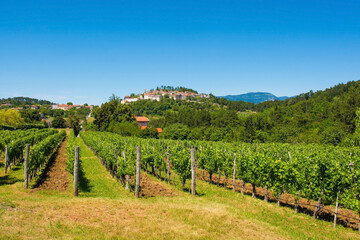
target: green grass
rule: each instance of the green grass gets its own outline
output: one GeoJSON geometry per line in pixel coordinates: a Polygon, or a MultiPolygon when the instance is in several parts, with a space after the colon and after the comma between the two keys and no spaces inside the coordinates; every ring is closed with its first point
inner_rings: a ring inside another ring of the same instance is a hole
{"type": "MultiPolygon", "coordinates": [[[[266,203],[261,200],[242,195],[201,181],[197,181],[197,190],[200,195],[194,197],[186,192],[181,193],[179,183],[176,188],[179,192],[178,197],[156,197],[135,199],[132,192],[125,191],[123,187],[113,179],[90,150],[86,147],[81,139],[77,139],[77,143],[80,147],[82,166],[87,184],[81,185],[79,197],[72,197],[72,186],[67,192],[23,190],[23,175],[22,164],[9,171],[9,175],[5,175],[0,167],[0,239],[159,239],[360,239],[357,231],[339,226],[333,230],[332,223],[320,220],[313,221],[311,216],[303,214],[294,214],[292,209],[284,207],[278,207],[273,203],[266,203]]],[[[158,181],[152,176],[148,178],[158,181]]]]}
{"type": "Polygon", "coordinates": [[[83,178],[81,179],[79,188],[80,192],[79,196],[84,197],[91,197],[114,198],[120,198],[124,194],[124,190],[122,186],[115,180],[111,176],[102,165],[99,160],[87,146],[86,146],[81,138],[76,138],[76,143],[80,148],[81,164],[84,174],[83,178]]]}

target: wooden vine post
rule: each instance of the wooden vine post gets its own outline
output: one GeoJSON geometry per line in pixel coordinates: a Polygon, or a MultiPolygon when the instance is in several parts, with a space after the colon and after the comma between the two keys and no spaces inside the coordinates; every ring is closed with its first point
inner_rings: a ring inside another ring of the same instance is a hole
{"type": "Polygon", "coordinates": [[[6,175],[7,171],[9,160],[8,145],[6,145],[5,152],[5,166],[4,167],[5,173],[6,175]]]}
{"type": "Polygon", "coordinates": [[[233,172],[233,187],[232,191],[235,192],[236,190],[236,156],[234,153],[234,157],[233,172]]]}
{"type": "Polygon", "coordinates": [[[264,200],[266,202],[268,202],[268,187],[269,186],[265,185],[265,189],[264,200]]]}
{"type": "Polygon", "coordinates": [[[245,184],[244,180],[241,180],[241,194],[244,195],[245,189],[245,184]]]}
{"type": "Polygon", "coordinates": [[[340,191],[337,193],[336,202],[336,203],[334,215],[334,220],[333,227],[336,228],[337,220],[338,206],[338,202],[340,191]]]}
{"type": "Polygon", "coordinates": [[[29,160],[30,144],[26,144],[26,150],[24,162],[24,189],[27,189],[28,187],[29,174],[28,173],[29,160]]]}
{"type": "Polygon", "coordinates": [[[116,169],[115,167],[116,173],[116,178],[118,182],[119,180],[118,175],[119,163],[117,157],[117,146],[115,143],[114,152],[114,157],[116,165],[116,169]]]}
{"type": "Polygon", "coordinates": [[[255,184],[252,184],[252,190],[253,188],[252,193],[252,198],[255,198],[256,196],[256,188],[255,184]]]}
{"type": "Polygon", "coordinates": [[[78,196],[78,186],[79,174],[78,176],[79,170],[79,148],[77,145],[75,148],[75,153],[74,170],[73,182],[74,184],[74,196],[78,196]]]}
{"type": "Polygon", "coordinates": [[[195,159],[195,149],[193,148],[191,148],[191,167],[192,183],[192,188],[191,186],[192,191],[192,195],[196,195],[196,176],[195,159]]]}
{"type": "Polygon", "coordinates": [[[137,149],[137,153],[136,166],[136,178],[135,193],[135,197],[138,198],[139,198],[140,184],[140,167],[141,151],[141,147],[139,146],[135,149],[137,149]]]}
{"type": "Polygon", "coordinates": [[[360,213],[359,211],[359,215],[358,228],[358,232],[360,235],[360,213]]]}
{"type": "Polygon", "coordinates": [[[318,201],[313,214],[313,220],[316,220],[316,218],[322,206],[321,207],[321,203],[323,192],[323,190],[322,190],[320,195],[318,199],[318,201]]]}
{"type": "Polygon", "coordinates": [[[170,186],[170,174],[171,176],[170,170],[170,166],[169,151],[169,146],[167,146],[167,172],[168,176],[167,177],[168,183],[170,186]]]}
{"type": "Polygon", "coordinates": [[[219,167],[218,169],[218,179],[217,186],[220,186],[221,172],[219,167]]]}
{"type": "Polygon", "coordinates": [[[295,203],[294,213],[297,214],[298,212],[299,205],[300,197],[301,190],[298,190],[298,196],[295,203]]]}

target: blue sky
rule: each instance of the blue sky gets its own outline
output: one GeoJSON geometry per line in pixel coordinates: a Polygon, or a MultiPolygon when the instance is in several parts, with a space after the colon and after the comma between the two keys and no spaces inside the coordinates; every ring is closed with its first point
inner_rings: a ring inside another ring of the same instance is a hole
{"type": "Polygon", "coordinates": [[[90,1],[51,1],[14,1],[0,0],[0,97],[28,96],[64,103],[70,101],[77,103],[102,104],[113,93],[121,97],[133,92],[137,93],[161,85],[184,86],[216,95],[238,94],[255,91],[267,91],[279,96],[291,96],[311,90],[321,90],[343,82],[360,79],[360,1],[315,1],[291,1],[252,0],[190,1],[90,1]]]}

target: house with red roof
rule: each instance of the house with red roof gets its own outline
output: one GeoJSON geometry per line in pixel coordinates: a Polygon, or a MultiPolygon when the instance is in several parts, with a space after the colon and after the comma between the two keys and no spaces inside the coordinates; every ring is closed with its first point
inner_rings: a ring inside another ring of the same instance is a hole
{"type": "Polygon", "coordinates": [[[138,126],[144,127],[148,127],[147,126],[149,122],[149,119],[147,117],[141,116],[135,116],[135,118],[137,122],[138,126]]]}

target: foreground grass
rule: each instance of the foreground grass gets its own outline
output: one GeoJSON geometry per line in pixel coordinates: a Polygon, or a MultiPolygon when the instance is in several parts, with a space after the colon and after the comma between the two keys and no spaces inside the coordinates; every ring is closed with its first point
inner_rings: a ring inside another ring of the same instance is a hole
{"type": "Polygon", "coordinates": [[[125,191],[105,170],[98,160],[84,144],[81,139],[77,139],[80,148],[84,178],[80,190],[80,198],[73,197],[71,188],[66,192],[24,190],[22,181],[23,175],[22,165],[12,169],[8,175],[3,175],[3,168],[0,168],[0,239],[84,239],[232,239],[360,239],[356,231],[340,226],[334,230],[331,223],[324,221],[313,221],[310,216],[302,214],[293,215],[293,209],[278,207],[274,203],[269,203],[220,188],[201,181],[196,182],[199,196],[194,197],[186,193],[181,193],[176,197],[157,197],[144,199],[135,199],[132,193],[125,191]]]}

